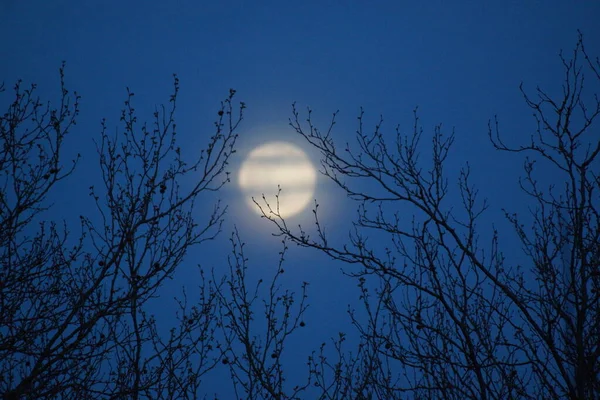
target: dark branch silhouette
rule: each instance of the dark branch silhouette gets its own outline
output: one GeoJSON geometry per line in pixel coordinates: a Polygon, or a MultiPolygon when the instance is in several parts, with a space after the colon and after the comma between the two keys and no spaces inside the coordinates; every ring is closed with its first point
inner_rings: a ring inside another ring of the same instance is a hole
{"type": "Polygon", "coordinates": [[[337,363],[327,358],[312,360],[323,398],[432,399],[563,399],[600,398],[600,177],[598,173],[600,146],[597,123],[600,107],[597,94],[589,94],[600,82],[600,62],[591,58],[585,50],[581,33],[571,57],[560,56],[565,71],[561,96],[553,98],[540,88],[534,98],[520,85],[527,106],[533,111],[538,127],[525,144],[513,146],[504,143],[497,118],[489,127],[490,140],[499,152],[524,154],[524,175],[520,182],[522,190],[529,196],[531,215],[517,215],[507,207],[504,212],[522,246],[526,263],[517,266],[503,256],[518,250],[503,248],[503,235],[481,220],[489,206],[470,181],[470,167],[467,163],[454,177],[445,166],[454,141],[454,133],[446,135],[438,125],[431,136],[429,162],[421,157],[425,135],[415,109],[413,131],[406,133],[398,127],[393,137],[383,133],[382,118],[371,133],[365,132],[362,110],[353,143],[337,141],[333,133],[337,112],[325,132],[313,125],[310,108],[305,121],[294,104],[290,126],[321,153],[321,172],[358,204],[358,212],[347,244],[326,234],[315,207],[313,231],[291,228],[277,212],[277,207],[263,200],[255,203],[281,236],[301,246],[316,249],[345,264],[345,273],[358,279],[366,320],[350,315],[362,342],[351,358],[341,350],[344,338],[334,341],[337,363]],[[552,176],[556,183],[545,187],[537,177],[552,176]],[[386,236],[388,240],[368,241],[371,235],[386,236]]]}

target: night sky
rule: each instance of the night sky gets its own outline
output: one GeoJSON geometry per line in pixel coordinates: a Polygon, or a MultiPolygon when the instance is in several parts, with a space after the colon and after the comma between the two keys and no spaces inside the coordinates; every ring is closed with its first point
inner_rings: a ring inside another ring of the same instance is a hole
{"type": "MultiPolygon", "coordinates": [[[[248,105],[239,132],[238,152],[230,167],[232,182],[217,194],[205,195],[197,206],[200,219],[218,198],[230,206],[220,238],[191,252],[174,280],[167,284],[154,312],[166,321],[171,317],[170,302],[184,284],[192,291],[198,281],[197,265],[220,272],[225,271],[231,232],[236,226],[247,245],[251,279],[271,276],[275,270],[281,239],[271,235],[275,228],[250,210],[235,180],[238,167],[250,150],[273,139],[300,144],[317,167],[319,155],[288,126],[293,101],[303,113],[309,105],[318,126],[325,130],[333,112],[340,110],[333,136],[342,143],[353,138],[360,106],[364,108],[366,128],[372,128],[383,114],[383,133],[392,135],[397,124],[410,133],[415,106],[425,130],[424,154],[434,127],[441,123],[443,132],[455,132],[456,143],[447,165],[450,176],[456,178],[460,167],[468,161],[482,196],[487,197],[491,208],[480,223],[483,237],[495,225],[500,231],[506,257],[518,260],[519,246],[502,216],[502,207],[520,213],[526,209],[516,180],[522,169],[522,158],[495,152],[487,136],[487,122],[497,115],[508,144],[527,139],[537,126],[519,91],[520,82],[532,95],[537,85],[551,93],[560,93],[563,70],[558,55],[561,48],[568,56],[576,44],[578,28],[583,35],[588,53],[600,54],[600,2],[594,1],[372,1],[134,1],[0,0],[0,78],[9,89],[17,79],[37,83],[40,97],[57,101],[59,93],[59,66],[66,61],[66,86],[82,95],[80,117],[66,144],[65,161],[80,153],[84,156],[74,175],[51,195],[54,205],[47,219],[66,220],[77,235],[79,215],[96,212],[87,187],[101,178],[93,138],[99,139],[101,118],[107,118],[109,129],[117,128],[127,86],[135,93],[135,104],[141,119],[150,120],[156,105],[168,102],[175,72],[182,82],[176,117],[180,141],[190,155],[208,142],[221,100],[227,97],[230,88],[237,90],[235,99],[248,105]]],[[[340,273],[343,266],[310,249],[290,248],[281,285],[298,290],[302,281],[310,281],[307,325],[301,336],[293,337],[288,350],[290,384],[304,380],[306,355],[341,330],[350,330],[346,307],[358,300],[356,282],[340,273]]],[[[350,222],[355,216],[355,204],[322,176],[318,176],[315,194],[324,226],[335,240],[345,241],[350,222]]],[[[205,387],[208,393],[225,390],[230,375],[225,367],[215,369],[205,387]]],[[[289,221],[312,230],[310,208],[289,221]]]]}

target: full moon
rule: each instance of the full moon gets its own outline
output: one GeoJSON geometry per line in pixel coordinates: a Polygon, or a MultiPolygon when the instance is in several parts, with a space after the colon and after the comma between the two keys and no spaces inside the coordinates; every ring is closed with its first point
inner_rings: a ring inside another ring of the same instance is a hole
{"type": "Polygon", "coordinates": [[[312,201],[316,179],[316,171],[306,154],[298,147],[292,144],[284,142],[271,142],[260,146],[251,151],[241,166],[239,173],[239,185],[245,194],[248,205],[260,214],[260,210],[253,201],[252,196],[268,215],[269,211],[262,199],[263,193],[273,211],[277,213],[277,200],[275,196],[278,192],[278,185],[281,189],[279,196],[279,214],[284,218],[292,216],[302,211],[312,201]]]}

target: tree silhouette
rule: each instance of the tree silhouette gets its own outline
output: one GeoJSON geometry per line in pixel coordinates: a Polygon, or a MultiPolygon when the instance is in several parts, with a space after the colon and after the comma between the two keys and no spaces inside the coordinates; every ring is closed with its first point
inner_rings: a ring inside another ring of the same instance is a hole
{"type": "Polygon", "coordinates": [[[354,144],[342,143],[334,139],[335,112],[327,130],[319,130],[312,122],[310,108],[304,121],[294,105],[290,126],[321,153],[322,173],[359,204],[349,242],[339,244],[325,232],[315,208],[313,231],[292,229],[276,212],[277,208],[263,201],[254,200],[279,234],[298,245],[316,249],[345,264],[345,273],[358,279],[366,320],[349,313],[362,341],[351,357],[342,350],[344,335],[334,342],[334,355],[311,359],[313,377],[322,389],[321,398],[434,399],[583,399],[600,398],[600,177],[598,173],[600,144],[596,119],[600,113],[598,94],[588,95],[587,90],[600,82],[600,60],[588,57],[581,34],[571,57],[560,56],[565,71],[561,95],[553,98],[540,88],[532,97],[521,87],[525,102],[533,112],[538,128],[523,145],[512,146],[504,143],[497,118],[489,125],[489,137],[496,150],[524,156],[524,174],[519,185],[530,200],[531,215],[517,215],[507,207],[504,212],[521,244],[525,263],[513,264],[503,255],[503,237],[493,226],[486,232],[481,218],[489,207],[472,184],[468,163],[453,177],[444,166],[454,141],[454,134],[444,135],[440,125],[433,131],[430,162],[420,158],[424,133],[415,109],[413,130],[407,134],[397,128],[393,141],[383,131],[381,120],[370,134],[364,130],[362,111],[354,144]],[[385,244],[368,242],[371,234],[387,236],[385,244]],[[556,183],[547,186],[539,182],[538,176],[553,176],[556,183]],[[485,243],[479,238],[485,234],[491,238],[485,243]]]}
{"type": "Polygon", "coordinates": [[[254,201],[283,240],[275,273],[254,282],[249,278],[245,244],[236,230],[231,236],[232,251],[224,262],[230,268],[222,274],[200,270],[200,286],[191,301],[184,290],[179,298],[175,325],[165,335],[153,315],[151,301],[183,262],[188,250],[214,238],[221,230],[225,209],[217,202],[205,221],[198,221],[193,206],[208,193],[218,191],[229,179],[226,168],[233,153],[245,105],[233,106],[234,89],[220,105],[213,135],[197,159],[185,160],[177,141],[175,114],[179,83],[176,76],[168,107],[158,107],[149,125],[138,123],[133,94],[129,89],[117,133],[110,135],[105,120],[96,144],[102,181],[88,188],[96,210],[80,217],[81,234],[75,235],[64,221],[49,221],[49,195],[71,176],[80,158],[64,163],[63,146],[79,115],[79,96],[65,88],[64,65],[60,70],[61,94],[56,109],[37,98],[35,85],[24,90],[18,81],[6,112],[0,118],[0,185],[0,394],[6,399],[172,399],[208,397],[202,385],[211,371],[228,371],[235,397],[251,399],[581,399],[600,398],[600,183],[599,168],[600,140],[594,122],[600,113],[600,99],[587,91],[600,81],[600,60],[588,57],[581,34],[571,57],[560,56],[565,71],[561,95],[554,98],[539,88],[534,98],[521,88],[526,104],[533,111],[538,128],[523,145],[507,145],[496,118],[489,125],[489,140],[498,151],[524,157],[524,174],[518,183],[530,201],[530,215],[518,215],[508,208],[503,211],[522,247],[518,264],[506,255],[505,234],[481,220],[489,207],[472,183],[468,163],[453,177],[446,167],[455,137],[436,127],[431,137],[430,160],[422,158],[424,132],[415,109],[413,130],[407,134],[398,128],[391,141],[380,122],[367,134],[361,111],[355,145],[341,143],[334,138],[335,115],[325,132],[313,125],[310,109],[305,122],[294,105],[290,126],[321,153],[322,172],[359,205],[348,243],[326,234],[316,205],[312,231],[292,228],[265,199],[254,201]],[[318,250],[343,263],[345,273],[357,280],[360,301],[348,313],[356,332],[340,333],[330,346],[324,344],[301,361],[306,367],[306,377],[289,376],[284,356],[291,336],[304,332],[317,333],[306,319],[308,282],[301,283],[297,293],[280,285],[289,242],[318,250]],[[540,173],[555,180],[551,185],[540,182],[540,173]],[[360,338],[355,349],[348,337],[360,338]],[[377,244],[368,238],[377,233],[377,244]]]}
{"type": "Polygon", "coordinates": [[[133,104],[134,94],[129,91],[120,120],[121,128],[112,136],[107,131],[107,123],[103,120],[100,140],[96,142],[103,187],[89,187],[99,218],[80,216],[82,234],[78,237],[57,222],[48,222],[47,194],[72,174],[78,160],[65,164],[62,158],[63,144],[79,113],[79,96],[65,89],[64,66],[60,68],[61,94],[59,107],[53,108],[36,97],[36,86],[24,89],[20,81],[15,85],[13,98],[6,113],[0,117],[2,189],[0,197],[0,391],[6,399],[175,398],[198,398],[201,377],[217,365],[221,356],[213,334],[217,326],[214,316],[218,299],[203,281],[198,303],[190,304],[185,296],[179,301],[178,323],[166,337],[157,333],[157,323],[147,304],[167,278],[171,277],[190,247],[211,239],[220,231],[225,209],[217,203],[207,221],[196,222],[192,209],[195,201],[206,192],[219,190],[228,179],[225,169],[237,138],[236,129],[242,118],[243,102],[237,111],[232,102],[234,89],[221,104],[214,132],[205,149],[190,163],[184,161],[176,140],[175,113],[179,82],[176,76],[169,106],[156,109],[151,125],[139,124],[133,104]],[[194,185],[186,190],[181,189],[180,182],[192,174],[194,185]]]}
{"type": "MultiPolygon", "coordinates": [[[[302,282],[300,296],[292,291],[283,289],[279,283],[279,279],[284,272],[283,265],[288,248],[284,239],[277,267],[272,277],[266,280],[260,279],[252,286],[247,277],[248,260],[244,252],[244,245],[237,230],[231,235],[232,251],[228,259],[229,269],[224,286],[214,288],[218,298],[218,317],[224,352],[222,363],[228,366],[236,398],[253,399],[297,399],[310,386],[310,381],[293,377],[294,382],[291,387],[286,381],[287,377],[282,359],[286,341],[293,333],[305,326],[303,316],[307,308],[307,282],[302,282]]],[[[211,282],[218,282],[217,277],[211,282]]]]}

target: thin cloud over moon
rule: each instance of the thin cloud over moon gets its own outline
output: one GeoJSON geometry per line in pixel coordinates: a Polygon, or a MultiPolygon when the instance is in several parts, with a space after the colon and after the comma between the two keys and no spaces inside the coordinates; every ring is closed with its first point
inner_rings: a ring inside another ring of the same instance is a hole
{"type": "Polygon", "coordinates": [[[243,192],[248,205],[257,212],[261,212],[252,200],[253,196],[261,205],[265,204],[262,199],[263,193],[274,211],[277,206],[276,194],[279,186],[281,190],[279,198],[279,212],[283,218],[292,216],[302,211],[311,201],[313,197],[316,179],[316,171],[306,154],[298,146],[285,142],[270,142],[256,148],[250,152],[240,168],[239,177],[239,185],[243,192]]]}

